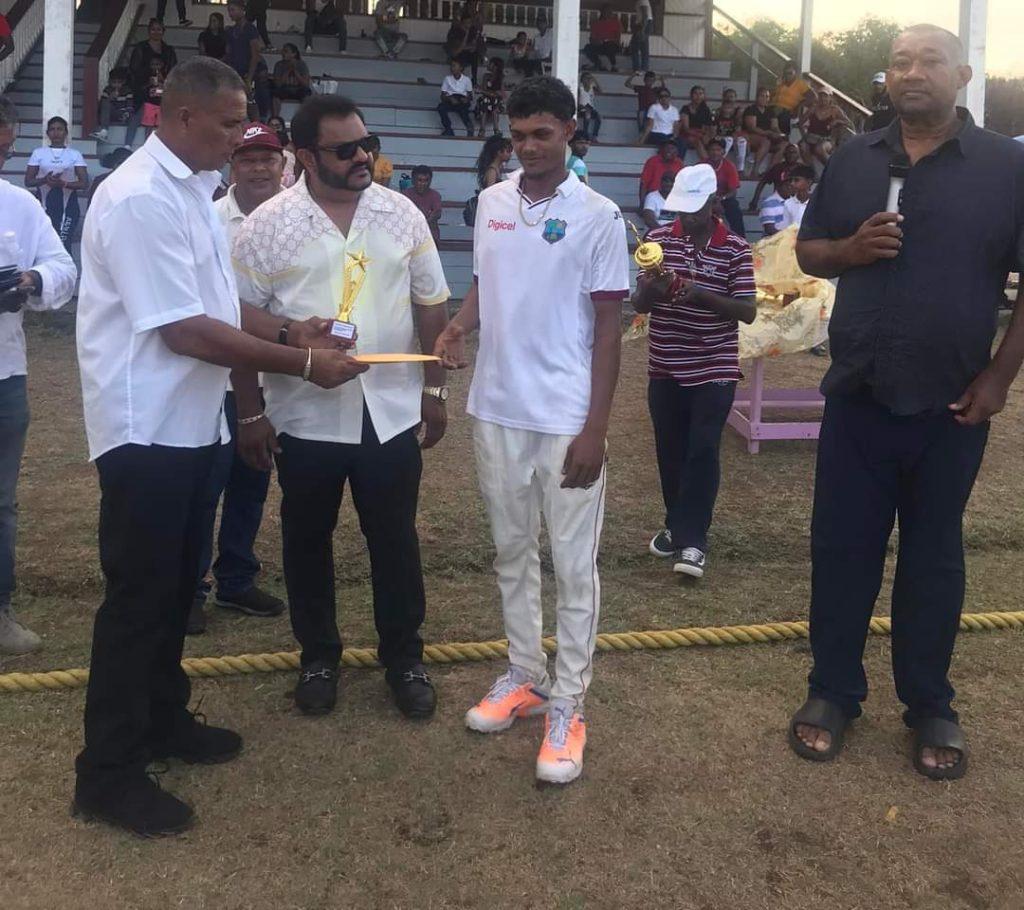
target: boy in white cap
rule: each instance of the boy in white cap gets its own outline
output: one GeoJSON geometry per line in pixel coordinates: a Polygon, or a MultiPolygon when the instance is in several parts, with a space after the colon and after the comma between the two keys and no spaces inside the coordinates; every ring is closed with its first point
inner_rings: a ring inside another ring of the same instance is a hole
{"type": "Polygon", "coordinates": [[[875,74],[872,79],[871,97],[869,103],[872,112],[865,125],[865,130],[869,132],[886,128],[896,116],[896,112],[888,93],[886,82],[886,73],[882,71],[875,74]]]}
{"type": "Polygon", "coordinates": [[[650,313],[648,401],[656,440],[656,449],[666,515],[665,526],[650,542],[650,551],[657,557],[674,557],[674,572],[697,578],[703,577],[706,563],[707,538],[720,479],[719,450],[721,436],[741,374],[738,361],[738,321],[752,323],[756,315],[753,263],[748,243],[729,231],[713,211],[718,180],[710,165],[701,164],[680,170],[664,208],[679,213],[673,223],[650,230],[646,240],[662,245],[665,275],[642,274],[632,303],[638,313],[650,313]]]}

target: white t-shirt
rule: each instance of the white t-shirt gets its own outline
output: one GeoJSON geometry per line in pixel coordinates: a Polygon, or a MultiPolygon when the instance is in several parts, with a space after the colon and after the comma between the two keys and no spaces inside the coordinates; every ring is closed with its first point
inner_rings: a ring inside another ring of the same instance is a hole
{"type": "Polygon", "coordinates": [[[544,61],[551,58],[553,47],[553,32],[549,29],[542,35],[539,33],[533,37],[533,47],[538,59],[544,61]]]}
{"type": "Polygon", "coordinates": [[[670,104],[668,108],[664,108],[659,102],[651,105],[647,112],[647,117],[653,121],[652,132],[671,135],[674,131],[675,125],[680,119],[680,112],[675,106],[670,104]]]}
{"type": "Polygon", "coordinates": [[[441,89],[442,93],[452,95],[462,95],[468,97],[472,95],[473,91],[473,86],[471,78],[464,73],[457,79],[451,74],[447,75],[443,80],[441,89]]]}
{"type": "Polygon", "coordinates": [[[676,219],[677,213],[664,208],[666,200],[659,191],[654,191],[647,194],[644,201],[643,210],[650,210],[655,216],[660,224],[670,224],[676,219]]]}
{"type": "Polygon", "coordinates": [[[783,202],[783,220],[779,228],[781,230],[791,225],[800,226],[809,202],[802,202],[795,196],[791,196],[783,202]]]}
{"type": "Polygon", "coordinates": [[[557,435],[578,435],[586,420],[590,405],[595,300],[621,300],[628,296],[630,281],[625,226],[619,207],[584,184],[570,171],[551,198],[532,203],[524,198],[520,214],[519,172],[480,193],[474,232],[474,274],[478,285],[481,327],[478,352],[467,409],[475,418],[507,427],[557,435]]]}
{"type": "Polygon", "coordinates": [[[586,90],[581,83],[578,89],[578,104],[580,108],[587,107],[594,107],[594,92],[586,90]]]}
{"type": "Polygon", "coordinates": [[[155,134],[99,186],[86,215],[82,246],[82,276],[77,315],[77,344],[89,452],[92,460],[125,443],[193,448],[231,439],[222,410],[230,369],[174,353],[164,342],[158,328],[203,314],[237,328],[240,322],[238,296],[224,232],[211,199],[221,177],[217,172],[194,173],[155,134]]]}
{"type": "MultiPolygon", "coordinates": [[[[77,178],[75,167],[87,167],[84,157],[77,149],[67,147],[61,148],[55,148],[48,146],[43,146],[33,150],[27,165],[39,167],[38,176],[42,178],[50,174],[56,174],[67,183],[74,182],[77,178]]],[[[48,187],[42,186],[36,189],[42,199],[49,191],[48,187]]],[[[63,195],[66,202],[75,191],[65,189],[63,195]]]]}
{"type": "MultiPolygon", "coordinates": [[[[74,290],[77,273],[74,263],[55,232],[49,219],[38,200],[27,191],[0,178],[0,235],[14,231],[20,251],[20,259],[17,265],[20,271],[36,270],[42,279],[42,296],[28,296],[26,308],[34,310],[57,309],[69,301],[74,290]]],[[[22,327],[23,312],[0,314],[0,380],[26,373],[26,356],[25,339],[22,327]]],[[[0,267],[12,264],[0,262],[0,267]]]]}

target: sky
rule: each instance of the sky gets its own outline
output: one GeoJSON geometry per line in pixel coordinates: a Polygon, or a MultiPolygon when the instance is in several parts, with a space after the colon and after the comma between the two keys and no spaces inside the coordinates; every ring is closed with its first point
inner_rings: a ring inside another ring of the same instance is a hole
{"type": "MultiPolygon", "coordinates": [[[[957,32],[959,3],[954,0],[844,0],[815,0],[814,34],[850,27],[866,15],[874,15],[904,24],[928,21],[957,32]]],[[[987,59],[986,71],[992,75],[1024,76],[1024,2],[1020,0],[988,0],[987,59]]],[[[800,0],[717,0],[721,8],[741,21],[748,22],[761,16],[769,17],[789,26],[799,24],[800,0]]]]}

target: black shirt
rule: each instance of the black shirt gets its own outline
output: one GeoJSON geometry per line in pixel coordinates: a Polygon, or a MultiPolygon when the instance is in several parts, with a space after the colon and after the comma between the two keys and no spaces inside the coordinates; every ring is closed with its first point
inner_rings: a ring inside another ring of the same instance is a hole
{"type": "MultiPolygon", "coordinates": [[[[869,390],[876,400],[898,416],[944,411],[988,364],[1008,272],[1024,261],[1024,144],[977,127],[965,109],[957,111],[962,122],[960,132],[910,169],[902,194],[903,245],[897,258],[847,270],[839,277],[837,298],[830,325],[832,364],[821,385],[825,396],[869,390]]],[[[799,240],[848,238],[872,215],[886,208],[891,158],[903,150],[898,118],[884,131],[858,136],[839,146],[829,162],[805,212],[799,240]]]]}
{"type": "Polygon", "coordinates": [[[130,57],[129,68],[136,105],[143,103],[147,98],[151,68],[150,63],[153,58],[160,58],[164,64],[164,77],[168,75],[170,71],[177,63],[176,51],[165,42],[161,42],[161,52],[154,51],[148,40],[144,40],[135,46],[130,57]]]}
{"type": "Polygon", "coordinates": [[[706,102],[701,102],[696,111],[692,110],[690,105],[686,105],[682,110],[688,119],[688,128],[693,129],[708,127],[714,125],[714,117],[709,107],[706,102]]]}
{"type": "Polygon", "coordinates": [[[769,131],[773,130],[772,121],[776,116],[776,112],[773,106],[769,105],[762,111],[756,105],[752,104],[745,109],[743,113],[743,120],[752,116],[756,118],[756,126],[760,129],[769,131]]]}
{"type": "Polygon", "coordinates": [[[884,93],[872,100],[871,107],[872,112],[865,124],[865,131],[869,132],[886,128],[896,118],[896,112],[888,93],[884,93]]]}

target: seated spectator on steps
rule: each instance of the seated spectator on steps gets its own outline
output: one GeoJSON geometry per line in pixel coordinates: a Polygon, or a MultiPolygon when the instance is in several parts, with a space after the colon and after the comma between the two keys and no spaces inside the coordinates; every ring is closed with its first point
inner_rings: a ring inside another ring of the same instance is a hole
{"type": "Polygon", "coordinates": [[[312,38],[316,35],[336,35],[338,39],[338,48],[340,53],[344,54],[347,49],[347,23],[344,16],[339,11],[334,0],[325,0],[322,7],[317,11],[317,0],[306,0],[305,6],[304,43],[306,52],[312,52],[312,38]]]}
{"type": "Polygon", "coordinates": [[[509,47],[508,63],[515,72],[527,78],[542,74],[543,65],[536,55],[533,47],[527,36],[526,32],[520,31],[509,47]]]}
{"type": "Polygon", "coordinates": [[[297,45],[290,43],[282,45],[281,58],[275,65],[271,79],[271,88],[273,116],[280,116],[282,100],[301,102],[311,94],[310,81],[310,74],[307,64],[302,60],[297,45]]]}
{"type": "Polygon", "coordinates": [[[658,101],[647,110],[644,128],[640,137],[640,144],[648,144],[660,147],[666,141],[674,142],[680,155],[686,154],[686,140],[680,138],[680,133],[682,122],[679,110],[671,102],[671,94],[667,88],[660,88],[658,95],[658,101]]]}
{"type": "Polygon", "coordinates": [[[471,106],[473,95],[473,84],[469,77],[465,75],[461,61],[457,58],[453,58],[450,63],[450,74],[445,77],[442,83],[440,102],[437,108],[441,121],[444,136],[454,136],[450,115],[455,112],[461,120],[469,136],[474,135],[471,117],[471,106]]]}
{"type": "Polygon", "coordinates": [[[538,31],[531,41],[537,58],[543,65],[551,62],[553,51],[553,33],[550,29],[547,18],[543,10],[538,13],[536,24],[538,31]]]}
{"type": "Polygon", "coordinates": [[[601,57],[607,57],[609,61],[612,72],[618,72],[617,57],[621,50],[622,25],[611,4],[607,4],[601,8],[600,17],[592,23],[590,34],[590,41],[583,49],[584,54],[593,66],[602,71],[605,69],[601,61],[601,57]]]}
{"type": "Polygon", "coordinates": [[[590,142],[586,132],[577,129],[569,144],[571,154],[566,164],[567,169],[575,173],[581,182],[589,184],[589,174],[587,166],[584,160],[589,150],[590,142]]]}
{"type": "Polygon", "coordinates": [[[464,71],[469,69],[474,84],[478,76],[478,68],[482,58],[482,50],[480,46],[482,35],[473,22],[473,18],[467,13],[463,13],[452,25],[448,32],[444,47],[448,60],[458,60],[464,71]]]}
{"type": "Polygon", "coordinates": [[[116,67],[110,71],[108,84],[102,91],[98,107],[98,128],[89,137],[102,141],[107,140],[109,127],[113,125],[128,125],[134,111],[134,98],[129,85],[129,71],[123,67],[116,67]]]}
{"type": "Polygon", "coordinates": [[[761,202],[758,213],[764,236],[772,236],[784,227],[785,219],[784,202],[791,196],[791,187],[788,177],[774,183],[774,191],[761,202]]]}
{"type": "Polygon", "coordinates": [[[26,188],[35,191],[62,243],[69,251],[80,216],[80,209],[77,192],[88,190],[89,180],[86,162],[81,152],[68,146],[68,124],[62,117],[51,117],[47,123],[46,134],[50,144],[39,147],[32,152],[27,165],[24,180],[26,188]]]}
{"type": "Polygon", "coordinates": [[[715,113],[715,123],[716,135],[725,142],[727,157],[733,148],[736,148],[737,169],[742,173],[745,169],[748,146],[747,139],[742,130],[742,110],[737,102],[737,94],[735,90],[727,88],[723,92],[722,104],[715,113]]]}
{"type": "Polygon", "coordinates": [[[780,128],[777,112],[770,102],[771,92],[766,88],[762,88],[758,91],[755,103],[748,106],[743,112],[743,132],[747,137],[751,153],[752,169],[750,176],[755,176],[762,170],[762,165],[777,158],[781,153],[787,141],[787,135],[780,128]]]}
{"type": "Polygon", "coordinates": [[[385,187],[390,187],[394,169],[391,160],[381,152],[381,145],[379,137],[373,136],[373,146],[370,153],[372,157],[373,163],[372,173],[374,182],[385,187]]]}
{"type": "Polygon", "coordinates": [[[625,86],[630,89],[636,94],[638,103],[637,118],[637,130],[642,133],[647,116],[647,113],[651,106],[657,103],[660,89],[667,89],[664,77],[659,77],[652,71],[648,71],[643,74],[642,85],[635,84],[638,74],[634,73],[629,76],[625,82],[625,86]]]}
{"type": "Polygon", "coordinates": [[[707,144],[708,157],[704,161],[715,171],[717,182],[717,192],[725,219],[733,233],[742,238],[746,239],[743,214],[737,198],[737,192],[740,186],[740,178],[736,167],[726,158],[724,141],[717,137],[710,140],[707,144]]]}
{"type": "Polygon", "coordinates": [[[641,217],[648,230],[667,224],[671,224],[675,219],[678,213],[665,208],[665,203],[674,185],[675,174],[665,170],[662,176],[658,190],[647,194],[642,204],[641,217]]]}
{"type": "Polygon", "coordinates": [[[403,10],[403,0],[378,0],[374,12],[374,16],[376,29],[373,35],[374,40],[384,58],[395,60],[408,41],[408,36],[400,30],[400,21],[403,10]]]}
{"type": "Polygon", "coordinates": [[[220,13],[212,13],[209,17],[207,28],[201,32],[198,38],[199,53],[222,61],[226,53],[226,42],[224,16],[220,13]]]}
{"type": "Polygon", "coordinates": [[[476,108],[476,114],[478,126],[478,136],[483,137],[486,131],[487,121],[491,122],[494,135],[500,135],[500,117],[504,112],[504,63],[502,59],[497,57],[492,57],[488,62],[485,74],[482,82],[478,89],[478,98],[476,108]]]}
{"type": "Polygon", "coordinates": [[[127,126],[125,144],[130,147],[134,144],[135,135],[143,117],[143,107],[147,98],[151,73],[150,60],[155,56],[160,58],[165,64],[165,76],[178,63],[175,49],[164,42],[164,27],[160,19],[150,19],[148,27],[148,37],[133,48],[128,66],[134,98],[135,110],[127,126]]]}
{"type": "Polygon", "coordinates": [[[580,78],[578,91],[577,119],[581,129],[591,142],[597,142],[601,125],[601,117],[596,107],[596,96],[601,93],[601,87],[592,73],[584,72],[580,78]]]}
{"type": "Polygon", "coordinates": [[[683,123],[681,130],[681,135],[685,136],[690,147],[695,149],[702,160],[707,158],[707,142],[715,134],[714,117],[706,101],[706,91],[702,86],[696,85],[691,88],[689,103],[683,107],[680,113],[683,123]]]}
{"type": "Polygon", "coordinates": [[[657,153],[653,155],[645,162],[640,177],[639,200],[642,206],[649,193],[657,191],[660,187],[662,177],[666,174],[674,177],[684,166],[675,141],[670,139],[663,139],[657,153]]]}
{"type": "Polygon", "coordinates": [[[808,83],[798,76],[797,66],[790,62],[784,66],[781,77],[774,90],[771,101],[776,108],[780,130],[784,133],[788,141],[793,123],[800,121],[804,108],[814,102],[814,91],[808,83]]]}
{"type": "Polygon", "coordinates": [[[412,201],[425,217],[435,244],[440,241],[440,221],[443,211],[443,200],[439,193],[431,187],[433,173],[431,167],[424,165],[418,165],[411,170],[412,186],[403,190],[403,194],[412,201]]]}
{"type": "Polygon", "coordinates": [[[831,92],[823,89],[818,94],[813,105],[808,107],[800,123],[801,138],[799,146],[804,162],[812,167],[816,161],[824,166],[827,162],[838,140],[841,131],[852,126],[848,118],[836,102],[831,92]]]}
{"type": "Polygon", "coordinates": [[[761,176],[756,188],[748,211],[753,214],[758,212],[758,202],[765,187],[771,185],[776,187],[788,181],[789,173],[794,167],[800,163],[800,155],[797,146],[793,144],[787,144],[783,151],[782,160],[768,168],[766,172],[761,176]]]}
{"type": "Polygon", "coordinates": [[[790,196],[784,202],[784,217],[781,230],[794,224],[799,229],[809,203],[815,180],[815,172],[812,166],[806,165],[797,165],[790,171],[788,180],[790,192],[790,196]]]}
{"type": "Polygon", "coordinates": [[[15,47],[12,34],[12,29],[6,17],[0,13],[0,62],[14,52],[15,47]]]}

